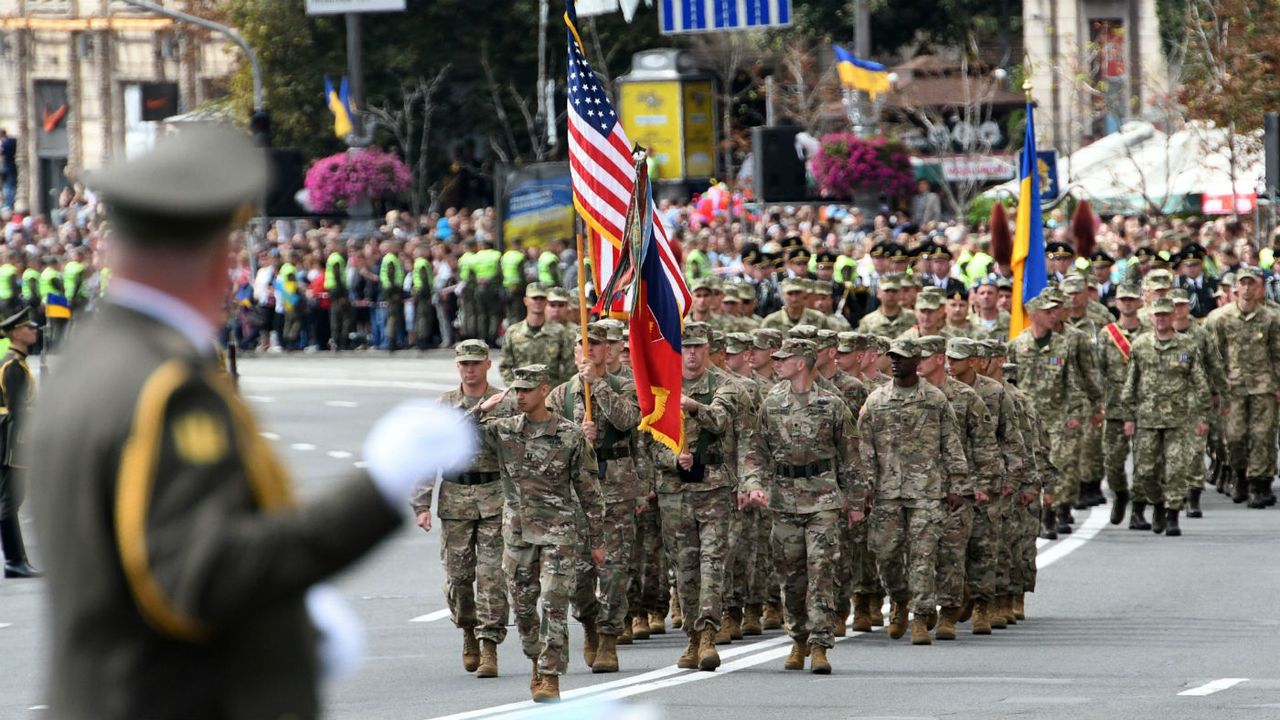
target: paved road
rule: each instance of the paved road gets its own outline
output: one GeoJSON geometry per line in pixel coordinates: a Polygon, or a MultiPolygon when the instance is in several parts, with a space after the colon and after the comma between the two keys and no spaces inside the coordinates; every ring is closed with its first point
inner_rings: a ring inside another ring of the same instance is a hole
{"type": "MultiPolygon", "coordinates": [[[[1027,600],[1029,620],[986,639],[961,633],[959,641],[920,648],[886,638],[882,630],[845,639],[830,653],[836,674],[824,678],[780,669],[789,643],[780,631],[721,650],[725,663],[715,674],[680,671],[672,665],[683,644],[675,633],[621,648],[622,673],[595,677],[581,664],[579,628],[571,629],[572,661],[561,692],[594,704],[573,717],[621,717],[599,703],[621,703],[634,713],[641,704],[664,718],[933,718],[1158,718],[1181,717],[1252,718],[1280,716],[1280,617],[1274,612],[1280,577],[1273,550],[1280,535],[1280,512],[1248,511],[1209,491],[1204,520],[1184,520],[1185,537],[1170,539],[1108,526],[1101,511],[1080,514],[1080,533],[1041,548],[1039,590],[1027,600]]],[[[327,690],[328,717],[346,720],[423,720],[428,718],[523,717],[546,713],[527,704],[527,667],[513,629],[500,650],[501,678],[480,681],[460,669],[460,637],[444,613],[438,537],[407,526],[363,564],[336,581],[367,626],[369,658],[362,670],[327,690]]],[[[397,401],[410,396],[434,397],[456,382],[449,356],[272,357],[243,361],[241,387],[294,476],[301,496],[322,492],[358,462],[361,439],[372,421],[397,401]]],[[[0,719],[41,717],[41,582],[0,581],[0,719]]]]}

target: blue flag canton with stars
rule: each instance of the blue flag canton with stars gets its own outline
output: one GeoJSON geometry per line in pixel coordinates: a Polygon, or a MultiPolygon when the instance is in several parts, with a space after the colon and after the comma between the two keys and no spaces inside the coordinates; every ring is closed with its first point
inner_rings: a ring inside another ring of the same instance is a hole
{"type": "Polygon", "coordinates": [[[612,105],[600,82],[583,55],[575,37],[576,27],[576,19],[571,0],[567,3],[570,22],[570,29],[567,34],[568,42],[568,100],[572,108],[580,118],[586,121],[602,136],[608,136],[612,131],[616,118],[612,105]]]}

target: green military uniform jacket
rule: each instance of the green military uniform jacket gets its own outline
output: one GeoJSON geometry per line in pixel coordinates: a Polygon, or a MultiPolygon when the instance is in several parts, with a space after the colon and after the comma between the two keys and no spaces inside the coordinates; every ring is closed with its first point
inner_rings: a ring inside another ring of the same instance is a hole
{"type": "Polygon", "coordinates": [[[896,316],[890,318],[884,315],[882,309],[875,310],[863,317],[859,322],[858,331],[888,338],[895,338],[916,324],[916,316],[913,310],[903,307],[896,316]]]}
{"type": "Polygon", "coordinates": [[[30,411],[35,399],[35,384],[28,366],[26,353],[11,347],[0,361],[0,406],[5,416],[4,423],[3,449],[0,460],[5,467],[24,467],[19,462],[25,462],[24,454],[30,411]]]}
{"type": "Polygon", "coordinates": [[[501,376],[507,384],[513,381],[515,368],[536,364],[546,364],[553,386],[564,382],[577,371],[573,358],[574,338],[563,325],[548,320],[543,325],[535,327],[529,325],[528,320],[522,320],[509,327],[503,338],[499,366],[501,376]]]}
{"type": "Polygon", "coordinates": [[[717,369],[708,368],[699,378],[682,380],[682,394],[700,404],[695,412],[684,411],[683,415],[687,452],[693,455],[696,463],[705,467],[705,474],[702,480],[695,482],[683,481],[677,469],[677,455],[673,453],[658,453],[654,464],[662,471],[657,478],[657,493],[700,492],[735,487],[736,481],[727,465],[730,446],[726,444],[725,436],[733,432],[735,414],[739,408],[739,396],[717,369]]]}
{"type": "Polygon", "coordinates": [[[865,403],[858,422],[861,455],[869,492],[875,501],[892,500],[911,506],[927,506],[940,502],[950,493],[962,496],[973,495],[973,488],[958,423],[946,396],[940,390],[921,378],[913,388],[900,388],[891,382],[874,389],[865,403]]]}
{"type": "Polygon", "coordinates": [[[55,383],[45,390],[31,433],[30,467],[37,496],[35,522],[48,571],[51,716],[72,720],[136,720],[140,718],[313,718],[318,716],[316,632],[303,602],[308,588],[351,564],[400,525],[400,517],[363,472],[355,471],[332,492],[305,505],[295,505],[287,474],[215,361],[208,342],[197,347],[169,324],[109,301],[68,345],[55,383]]]}
{"type": "Polygon", "coordinates": [[[786,331],[798,325],[811,325],[818,328],[827,328],[826,316],[816,310],[807,307],[803,308],[799,318],[793,320],[785,307],[768,315],[761,323],[760,327],[776,329],[786,331]]]}
{"type": "Polygon", "coordinates": [[[1211,405],[1208,380],[1196,338],[1176,333],[1166,340],[1160,340],[1153,331],[1138,337],[1134,342],[1125,382],[1120,397],[1120,417],[1127,421],[1135,421],[1139,428],[1163,428],[1180,427],[1208,420],[1211,405]]]}
{"type": "MultiPolygon", "coordinates": [[[[652,485],[642,483],[635,470],[634,430],[639,425],[641,417],[634,384],[625,384],[617,376],[590,380],[592,419],[597,428],[597,435],[594,447],[597,462],[603,470],[599,478],[602,495],[606,504],[625,502],[632,503],[653,491],[652,485]]],[[[581,375],[576,375],[551,391],[546,401],[547,408],[578,425],[585,421],[585,404],[581,375]]]]}
{"type": "MultiPolygon", "coordinates": [[[[496,454],[482,444],[466,472],[459,476],[444,478],[439,487],[440,500],[436,515],[441,519],[454,520],[474,520],[499,516],[503,511],[504,498],[496,454]]],[[[469,411],[500,391],[489,385],[483,394],[477,397],[466,396],[460,388],[444,393],[438,401],[442,404],[465,411],[469,411]]],[[[426,485],[417,490],[409,502],[416,515],[431,510],[434,485],[426,485]]],[[[510,395],[487,415],[494,417],[505,417],[515,414],[515,395],[510,395]]]]}

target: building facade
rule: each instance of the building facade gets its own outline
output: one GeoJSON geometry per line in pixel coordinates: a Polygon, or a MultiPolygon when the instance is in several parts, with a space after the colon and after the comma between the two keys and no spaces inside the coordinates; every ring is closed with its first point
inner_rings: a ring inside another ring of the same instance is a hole
{"type": "MultiPolygon", "coordinates": [[[[156,120],[189,111],[224,94],[227,80],[240,59],[226,41],[200,28],[179,23],[116,0],[0,0],[0,126],[18,141],[18,175],[15,211],[45,213],[57,205],[59,193],[84,169],[96,167],[119,152],[130,154],[150,146],[156,120]]],[[[157,0],[166,7],[202,15],[214,4],[200,0],[157,0]]]]}

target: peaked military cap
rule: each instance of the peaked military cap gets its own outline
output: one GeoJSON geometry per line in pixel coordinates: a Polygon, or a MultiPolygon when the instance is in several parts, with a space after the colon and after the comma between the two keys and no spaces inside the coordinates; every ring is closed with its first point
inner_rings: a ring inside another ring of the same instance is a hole
{"type": "Polygon", "coordinates": [[[1075,252],[1071,245],[1067,243],[1059,241],[1054,241],[1046,244],[1046,255],[1051,258],[1071,258],[1075,257],[1075,252]]]}
{"type": "Polygon", "coordinates": [[[1092,265],[1103,266],[1109,266],[1114,264],[1114,258],[1103,250],[1100,249],[1091,254],[1090,259],[1092,265]]]}
{"type": "Polygon", "coordinates": [[[513,372],[514,377],[510,387],[514,389],[533,389],[550,382],[548,368],[541,363],[517,368],[513,372]]]}
{"type": "Polygon", "coordinates": [[[825,250],[816,254],[815,259],[817,268],[829,267],[833,267],[837,259],[837,254],[825,250]]]}
{"type": "Polygon", "coordinates": [[[490,348],[485,341],[477,339],[469,339],[458,343],[455,347],[455,360],[460,362],[488,360],[490,348]]]}
{"type": "Polygon", "coordinates": [[[24,326],[37,329],[41,326],[33,320],[31,308],[27,307],[16,313],[0,321],[0,331],[7,333],[24,326]]]}

